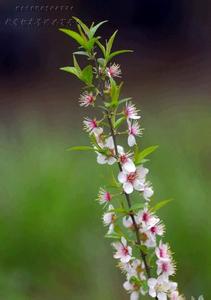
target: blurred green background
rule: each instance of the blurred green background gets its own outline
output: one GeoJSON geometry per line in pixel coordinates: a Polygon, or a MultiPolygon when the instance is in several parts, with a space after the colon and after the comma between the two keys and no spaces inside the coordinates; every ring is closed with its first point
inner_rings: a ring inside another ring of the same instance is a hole
{"type": "MultiPolygon", "coordinates": [[[[115,267],[110,241],[104,238],[105,230],[101,219],[102,211],[95,200],[99,187],[107,181],[107,169],[96,164],[96,156],[90,153],[71,153],[64,150],[69,146],[88,144],[88,137],[82,131],[82,118],[93,114],[78,107],[78,99],[81,87],[77,80],[59,71],[59,67],[71,64],[76,45],[56,29],[62,26],[62,18],[70,19],[72,14],[81,17],[85,22],[109,20],[100,33],[105,40],[119,27],[115,49],[135,49],[134,53],[120,57],[116,62],[121,64],[125,82],[123,97],[133,97],[142,114],[142,126],[146,129],[140,146],[161,145],[148,164],[151,179],[154,186],[156,200],[174,198],[173,202],[159,212],[167,227],[166,237],[175,253],[178,269],[176,279],[182,292],[188,296],[204,294],[206,300],[211,299],[211,233],[210,213],[211,175],[210,153],[211,147],[211,32],[210,1],[162,0],[99,0],[70,0],[64,1],[46,0],[39,3],[53,6],[53,10],[31,11],[25,0],[20,0],[18,4],[24,6],[23,10],[17,9],[17,0],[2,0],[0,6],[0,197],[0,300],[125,300],[129,298],[122,287],[123,277],[115,267]],[[14,18],[21,20],[33,18],[34,25],[12,24],[14,18]],[[72,11],[56,10],[56,5],[74,6],[72,11]],[[43,22],[49,18],[51,23],[57,18],[57,24],[43,22]],[[41,18],[40,25],[36,25],[37,18],[41,18]],[[10,22],[5,24],[9,16],[10,22]]],[[[38,0],[29,2],[39,7],[38,0]]]]}
{"type": "MultiPolygon", "coordinates": [[[[57,128],[48,127],[43,120],[22,120],[23,124],[17,123],[15,128],[1,128],[0,165],[1,169],[0,234],[1,238],[0,249],[0,298],[5,300],[78,299],[106,300],[111,299],[128,299],[122,288],[122,278],[115,266],[109,241],[103,238],[105,232],[101,220],[101,209],[95,201],[99,186],[106,182],[105,169],[96,165],[95,156],[89,153],[66,153],[65,148],[69,145],[87,144],[88,138],[77,129],[73,131],[73,126],[64,125],[57,128]]],[[[210,182],[211,177],[209,168],[211,142],[209,138],[211,122],[207,107],[162,107],[157,111],[146,105],[144,109],[144,120],[145,134],[142,147],[159,143],[160,147],[148,164],[151,171],[151,179],[154,184],[156,199],[174,198],[173,202],[161,210],[160,214],[167,226],[167,239],[171,243],[178,265],[177,279],[181,288],[187,295],[204,293],[209,300],[210,292],[211,240],[209,223],[211,206],[209,196],[211,191],[210,182]]]]}

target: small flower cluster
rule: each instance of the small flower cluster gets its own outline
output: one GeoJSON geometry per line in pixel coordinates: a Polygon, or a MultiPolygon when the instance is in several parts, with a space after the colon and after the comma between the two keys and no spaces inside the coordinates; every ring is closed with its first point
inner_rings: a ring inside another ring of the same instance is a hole
{"type": "MultiPolygon", "coordinates": [[[[88,28],[81,20],[75,18],[79,30],[77,34],[67,30],[62,30],[80,44],[80,50],[78,54],[88,56],[88,61],[93,62],[93,66],[88,64],[82,71],[74,55],[74,67],[66,67],[61,69],[75,75],[86,84],[86,88],[79,98],[79,105],[85,108],[92,107],[101,109],[102,119],[92,118],[85,118],[83,122],[85,130],[89,135],[93,147],[85,146],[82,150],[91,148],[97,157],[97,163],[101,165],[118,166],[118,172],[115,176],[112,170],[113,183],[107,188],[99,188],[98,201],[106,210],[102,217],[104,225],[108,228],[106,237],[117,240],[111,243],[115,251],[114,258],[118,260],[118,265],[127,278],[122,287],[130,294],[130,300],[138,300],[141,295],[148,295],[159,300],[181,300],[185,299],[178,291],[176,282],[172,281],[170,277],[175,275],[175,264],[173,260],[169,245],[163,242],[163,236],[165,232],[165,226],[156,214],[156,206],[151,205],[154,192],[152,185],[148,179],[149,170],[144,166],[145,158],[155,150],[156,146],[149,147],[140,151],[137,140],[144,133],[139,122],[141,118],[139,111],[130,99],[120,99],[122,83],[118,84],[116,80],[121,78],[122,72],[119,65],[114,63],[109,65],[111,59],[117,55],[131,51],[125,50],[111,52],[116,31],[104,46],[94,35],[96,31],[104,22],[88,28]],[[128,150],[117,143],[117,138],[126,135],[128,150]],[[132,194],[138,196],[138,202],[131,199],[132,194]],[[102,51],[103,57],[97,58],[98,51],[102,51]],[[120,130],[124,125],[124,131],[120,130]],[[122,201],[123,196],[125,201],[122,201]]],[[[165,201],[160,203],[161,208],[165,203],[165,201]]]]}

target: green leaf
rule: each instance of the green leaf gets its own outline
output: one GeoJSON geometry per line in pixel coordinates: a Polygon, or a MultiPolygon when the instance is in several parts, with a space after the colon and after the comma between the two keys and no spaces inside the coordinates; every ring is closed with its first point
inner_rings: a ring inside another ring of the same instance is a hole
{"type": "Polygon", "coordinates": [[[111,88],[111,105],[115,107],[118,105],[119,98],[121,90],[123,83],[122,81],[119,86],[118,86],[113,78],[110,78],[111,88]]]}
{"type": "Polygon", "coordinates": [[[87,26],[78,18],[73,16],[73,19],[80,25],[84,32],[85,34],[86,32],[87,36],[89,36],[90,30],[88,27],[89,26],[87,26]]]}
{"type": "Polygon", "coordinates": [[[167,204],[173,200],[174,199],[169,199],[165,200],[158,202],[155,206],[150,209],[151,211],[155,212],[160,209],[167,205],[167,204]]]}
{"type": "Polygon", "coordinates": [[[131,100],[133,99],[130,97],[128,98],[126,98],[119,100],[119,104],[122,104],[131,100]]]}
{"type": "Polygon", "coordinates": [[[100,26],[101,26],[105,23],[109,21],[106,20],[104,21],[103,21],[99,23],[94,26],[94,25],[91,26],[90,31],[90,37],[93,37],[100,26]]]}
{"type": "Polygon", "coordinates": [[[87,52],[83,51],[77,51],[72,54],[77,55],[88,56],[89,58],[89,54],[87,52]]]}
{"type": "Polygon", "coordinates": [[[145,204],[140,202],[141,203],[136,203],[131,206],[130,210],[132,211],[136,211],[140,209],[144,208],[145,204]]]}
{"type": "Polygon", "coordinates": [[[115,130],[116,129],[120,127],[126,119],[125,117],[122,117],[117,120],[116,121],[114,125],[115,130]]]}
{"type": "Polygon", "coordinates": [[[155,151],[158,147],[158,145],[154,146],[151,146],[138,153],[135,154],[135,163],[137,164],[141,164],[144,158],[146,157],[155,151]]]}
{"type": "Polygon", "coordinates": [[[76,32],[69,29],[61,28],[59,30],[69,36],[73,39],[80,45],[83,47],[85,47],[85,43],[83,38],[76,32]]]}
{"type": "Polygon", "coordinates": [[[130,53],[134,51],[130,50],[118,50],[120,51],[116,51],[112,53],[111,53],[107,59],[107,63],[108,62],[114,58],[115,56],[126,53],[130,53]]]}
{"type": "Polygon", "coordinates": [[[92,67],[93,66],[90,65],[86,66],[83,70],[81,75],[81,79],[88,85],[92,85],[93,78],[93,74],[92,67]]]}
{"type": "Polygon", "coordinates": [[[105,58],[106,55],[106,52],[105,48],[102,43],[98,40],[97,39],[96,43],[102,52],[105,58]]]}
{"type": "Polygon", "coordinates": [[[68,148],[67,147],[66,151],[95,151],[93,147],[89,146],[76,146],[68,148]]]}
{"type": "Polygon", "coordinates": [[[110,55],[111,50],[113,45],[114,40],[118,31],[117,29],[110,38],[106,45],[106,53],[105,58],[108,59],[110,55]]]}
{"type": "Polygon", "coordinates": [[[60,70],[73,74],[79,78],[80,76],[80,75],[75,67],[67,67],[69,66],[60,68],[60,70]]]}
{"type": "Polygon", "coordinates": [[[75,56],[74,54],[73,56],[73,60],[74,66],[78,72],[78,74],[81,74],[81,69],[79,65],[75,56]]]}
{"type": "Polygon", "coordinates": [[[117,233],[113,233],[111,234],[107,234],[106,233],[105,238],[114,239],[119,239],[122,237],[117,233]]]}

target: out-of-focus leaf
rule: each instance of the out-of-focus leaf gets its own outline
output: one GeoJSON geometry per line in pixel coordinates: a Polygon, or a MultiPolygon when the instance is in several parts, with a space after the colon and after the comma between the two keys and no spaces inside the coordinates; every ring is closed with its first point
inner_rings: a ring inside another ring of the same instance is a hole
{"type": "Polygon", "coordinates": [[[145,204],[140,202],[141,203],[136,203],[131,206],[130,210],[132,211],[136,211],[140,209],[144,208],[145,204]]]}
{"type": "Polygon", "coordinates": [[[72,54],[77,55],[88,56],[89,58],[89,54],[87,52],[83,51],[77,51],[72,54]]]}
{"type": "Polygon", "coordinates": [[[150,209],[151,211],[155,212],[167,205],[167,204],[173,200],[174,199],[166,199],[168,200],[163,200],[159,202],[154,206],[150,209]]]}
{"type": "Polygon", "coordinates": [[[119,104],[122,104],[131,100],[133,98],[130,97],[128,98],[126,98],[119,100],[119,104]]]}
{"type": "Polygon", "coordinates": [[[74,147],[67,148],[66,151],[94,151],[94,148],[90,146],[72,146],[74,147]]]}
{"type": "Polygon", "coordinates": [[[155,151],[158,147],[158,145],[154,145],[156,146],[151,146],[147,148],[142,151],[137,153],[136,151],[135,155],[135,163],[138,164],[142,163],[143,159],[155,151]]]}
{"type": "Polygon", "coordinates": [[[93,76],[92,67],[93,66],[89,65],[85,67],[82,72],[81,78],[87,85],[91,85],[93,80],[93,76]]]}
{"type": "Polygon", "coordinates": [[[72,18],[80,25],[84,32],[85,34],[86,32],[87,36],[89,36],[90,30],[87,25],[82,22],[79,18],[75,17],[72,18]]]}
{"type": "Polygon", "coordinates": [[[125,117],[124,116],[122,117],[117,120],[116,121],[114,125],[115,130],[116,129],[120,127],[123,123],[125,121],[125,117]]]}
{"type": "Polygon", "coordinates": [[[60,70],[70,73],[75,75],[79,78],[80,75],[75,67],[67,67],[69,66],[60,68],[60,70]]]}

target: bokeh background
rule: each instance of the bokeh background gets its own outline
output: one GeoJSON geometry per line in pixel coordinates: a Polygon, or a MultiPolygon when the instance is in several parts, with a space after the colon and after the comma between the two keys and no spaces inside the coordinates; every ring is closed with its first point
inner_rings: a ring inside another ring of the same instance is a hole
{"type": "Polygon", "coordinates": [[[162,210],[160,214],[167,226],[167,237],[175,252],[175,258],[178,263],[177,279],[181,289],[187,296],[204,294],[206,300],[211,298],[210,280],[211,276],[211,224],[210,220],[211,208],[210,196],[211,192],[210,152],[211,144],[211,84],[211,32],[210,1],[184,0],[144,0],[106,1],[94,0],[26,1],[2,0],[0,6],[0,171],[0,300],[121,300],[129,298],[122,289],[123,279],[116,268],[109,242],[103,238],[105,231],[101,223],[101,209],[94,200],[100,186],[106,179],[106,170],[96,164],[94,155],[88,153],[78,154],[65,152],[67,146],[87,144],[88,138],[82,131],[82,118],[90,112],[79,109],[78,96],[81,87],[77,80],[59,71],[59,67],[72,64],[71,52],[76,48],[73,42],[57,30],[64,22],[69,28],[72,14],[81,17],[85,22],[110,20],[100,32],[104,38],[109,36],[119,27],[119,36],[116,43],[117,48],[134,49],[135,53],[121,57],[116,61],[121,64],[125,82],[124,95],[131,96],[142,110],[144,133],[143,146],[159,144],[159,148],[149,163],[157,200],[173,198],[173,202],[162,210]],[[49,5],[46,11],[29,9],[36,5],[49,5]]]}

